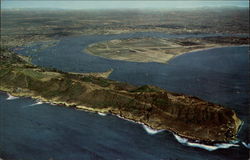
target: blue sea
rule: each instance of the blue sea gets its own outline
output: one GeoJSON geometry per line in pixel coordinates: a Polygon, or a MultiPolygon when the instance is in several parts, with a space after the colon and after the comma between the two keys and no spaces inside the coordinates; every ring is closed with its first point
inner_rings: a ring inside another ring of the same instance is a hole
{"type": "Polygon", "coordinates": [[[45,160],[49,159],[62,160],[155,160],[247,160],[249,149],[246,147],[249,143],[248,133],[249,127],[249,73],[249,61],[248,46],[224,47],[189,53],[179,56],[172,60],[168,64],[154,63],[141,63],[111,60],[87,54],[83,51],[89,44],[114,39],[141,37],[177,38],[192,37],[206,37],[215,35],[168,35],[161,33],[143,33],[112,35],[97,35],[72,37],[60,39],[56,46],[53,46],[39,51],[42,43],[37,43],[17,52],[20,54],[33,57],[31,62],[39,66],[56,68],[63,71],[78,72],[101,72],[106,71],[112,68],[115,71],[111,74],[110,79],[126,82],[137,85],[151,84],[165,89],[172,92],[181,93],[198,97],[202,99],[234,109],[242,120],[244,120],[244,124],[239,134],[239,142],[229,148],[212,149],[206,146],[190,143],[186,140],[167,131],[158,132],[139,124],[128,121],[112,115],[101,115],[71,108],[42,103],[29,98],[15,98],[5,93],[1,92],[0,97],[0,139],[0,157],[4,159],[17,160],[45,160]],[[34,49],[39,49],[35,54],[34,49]]]}

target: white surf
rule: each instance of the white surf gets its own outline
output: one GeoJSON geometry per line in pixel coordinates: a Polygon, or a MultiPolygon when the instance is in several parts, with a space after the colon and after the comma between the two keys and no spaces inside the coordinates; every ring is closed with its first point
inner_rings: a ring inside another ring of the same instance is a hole
{"type": "Polygon", "coordinates": [[[37,101],[39,102],[29,105],[30,106],[34,106],[39,105],[44,103],[40,101],[37,101]]]}
{"type": "Polygon", "coordinates": [[[246,148],[250,149],[250,144],[244,143],[246,142],[242,142],[242,143],[246,148]]]}
{"type": "Polygon", "coordinates": [[[102,116],[106,116],[107,114],[99,112],[98,111],[98,115],[102,116]]]}
{"type": "Polygon", "coordinates": [[[142,126],[148,134],[153,135],[161,132],[165,130],[156,130],[149,127],[143,124],[142,125],[142,126]]]}
{"type": "Polygon", "coordinates": [[[18,97],[13,96],[9,94],[8,94],[8,98],[5,100],[12,100],[20,98],[18,97]]]}
{"type": "Polygon", "coordinates": [[[219,143],[214,145],[200,144],[202,143],[189,142],[188,139],[184,138],[181,137],[175,134],[173,134],[177,141],[182,144],[192,147],[195,147],[204,149],[209,151],[213,151],[219,149],[224,149],[229,148],[234,146],[235,147],[239,147],[239,145],[234,143],[219,143]]]}

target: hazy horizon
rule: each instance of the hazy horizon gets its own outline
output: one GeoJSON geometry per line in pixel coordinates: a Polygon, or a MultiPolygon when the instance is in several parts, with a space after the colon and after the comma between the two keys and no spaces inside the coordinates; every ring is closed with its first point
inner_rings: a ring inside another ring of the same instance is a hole
{"type": "Polygon", "coordinates": [[[22,1],[2,0],[1,10],[2,9],[37,9],[92,9],[178,9],[185,8],[190,9],[194,8],[209,7],[249,7],[249,5],[248,1],[197,1],[199,0],[193,1],[73,1],[42,1],[44,0],[36,1],[28,1],[30,0],[22,1]]]}

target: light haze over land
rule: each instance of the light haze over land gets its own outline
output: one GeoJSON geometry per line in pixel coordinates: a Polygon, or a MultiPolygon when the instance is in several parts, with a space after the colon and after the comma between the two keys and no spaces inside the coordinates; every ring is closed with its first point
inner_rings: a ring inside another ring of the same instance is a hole
{"type": "Polygon", "coordinates": [[[18,8],[47,8],[54,9],[52,8],[63,9],[116,9],[121,8],[126,9],[166,9],[185,8],[189,8],[212,7],[249,7],[249,5],[248,1],[101,1],[103,0],[97,1],[76,1],[72,0],[68,1],[46,1],[42,0],[38,1],[29,1],[25,0],[21,1],[3,0],[1,8],[7,9],[18,8]]]}

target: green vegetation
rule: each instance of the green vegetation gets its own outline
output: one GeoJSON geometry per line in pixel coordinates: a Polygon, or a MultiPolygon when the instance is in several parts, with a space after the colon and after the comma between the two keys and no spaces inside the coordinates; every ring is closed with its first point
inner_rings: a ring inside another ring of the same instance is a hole
{"type": "Polygon", "coordinates": [[[96,84],[103,87],[108,87],[112,82],[112,81],[101,77],[87,76],[83,76],[85,77],[81,78],[81,80],[86,82],[90,82],[94,84],[96,84]]]}
{"type": "MultiPolygon", "coordinates": [[[[109,10],[97,11],[93,10],[83,11],[23,10],[3,10],[1,17],[1,38],[0,69],[0,90],[7,92],[15,96],[27,96],[47,102],[72,106],[89,111],[110,113],[143,123],[155,129],[164,129],[172,131],[184,137],[196,140],[211,141],[226,141],[235,140],[238,132],[241,121],[233,110],[228,109],[218,105],[206,102],[197,98],[172,93],[156,87],[147,85],[139,87],[124,83],[113,81],[106,78],[113,70],[103,73],[92,73],[86,74],[68,73],[55,69],[43,68],[32,65],[28,57],[19,56],[9,51],[10,48],[17,50],[25,46],[32,46],[36,42],[45,42],[40,48],[45,49],[54,45],[57,43],[57,38],[90,34],[112,34],[155,31],[172,34],[220,33],[233,33],[248,34],[248,27],[249,22],[248,9],[235,8],[227,9],[213,9],[184,11],[152,11],[124,10],[120,11],[116,10],[108,11],[109,10]]],[[[161,54],[156,61],[164,63],[177,54],[185,52],[187,48],[192,50],[198,48],[203,45],[202,42],[210,44],[226,44],[231,39],[218,40],[221,38],[215,37],[201,40],[193,39],[187,39],[170,41],[166,40],[145,39],[116,41],[101,43],[93,48],[92,52],[103,57],[103,50],[111,49],[115,55],[105,55],[109,58],[114,58],[118,52],[126,54],[124,61],[130,55],[134,55],[139,52],[146,59],[144,52],[161,54]],[[101,48],[100,52],[95,51],[101,48]]],[[[234,38],[233,44],[246,44],[246,40],[234,38]]],[[[131,59],[136,61],[136,56],[131,59]]]]}
{"type": "Polygon", "coordinates": [[[55,71],[57,70],[36,67],[29,63],[24,58],[10,52],[8,50],[2,49],[0,56],[1,60],[0,69],[0,90],[8,92],[13,95],[18,96],[27,96],[47,102],[59,104],[63,104],[67,106],[73,106],[78,108],[96,112],[102,112],[116,114],[132,120],[144,123],[156,129],[166,129],[188,138],[197,140],[210,141],[226,141],[235,140],[241,121],[232,110],[225,108],[221,106],[205,102],[197,98],[171,93],[157,87],[147,85],[139,87],[134,86],[124,83],[114,81],[101,77],[97,76],[101,74],[82,74],[59,72],[55,71]]]}
{"type": "Polygon", "coordinates": [[[155,92],[164,91],[162,89],[154,86],[146,85],[142,85],[144,86],[139,87],[136,89],[130,92],[155,92]]]}

